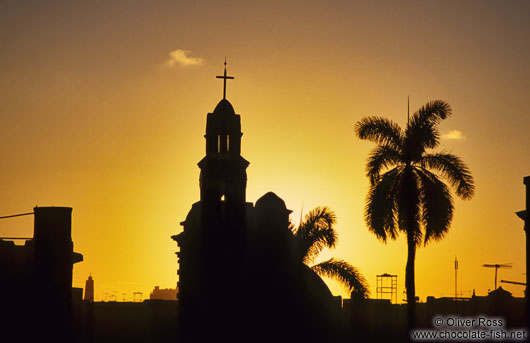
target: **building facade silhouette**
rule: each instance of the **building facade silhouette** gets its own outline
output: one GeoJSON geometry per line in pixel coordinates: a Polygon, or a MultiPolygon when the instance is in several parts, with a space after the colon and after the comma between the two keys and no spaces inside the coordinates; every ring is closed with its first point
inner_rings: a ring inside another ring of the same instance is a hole
{"type": "Polygon", "coordinates": [[[90,274],[85,284],[85,287],[84,300],[90,302],[94,302],[94,281],[91,275],[90,274]]]}
{"type": "Polygon", "coordinates": [[[177,289],[173,288],[165,288],[163,289],[158,286],[155,286],[149,297],[150,300],[161,300],[176,301],[177,299],[177,289]]]}
{"type": "Polygon", "coordinates": [[[73,265],[83,260],[83,256],[73,251],[73,244],[71,236],[71,219],[72,207],[34,207],[34,237],[26,240],[24,245],[15,245],[13,241],[0,239],[0,269],[2,273],[2,282],[0,282],[1,323],[3,336],[9,342],[12,334],[14,341],[33,341],[37,338],[41,341],[67,342],[71,341],[72,313],[72,277],[73,265]]]}

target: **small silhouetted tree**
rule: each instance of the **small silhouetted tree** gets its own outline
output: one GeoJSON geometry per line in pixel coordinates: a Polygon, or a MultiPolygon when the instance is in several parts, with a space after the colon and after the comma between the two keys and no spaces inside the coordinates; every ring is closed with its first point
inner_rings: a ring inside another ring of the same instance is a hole
{"type": "Polygon", "coordinates": [[[338,281],[350,292],[362,297],[367,297],[369,293],[367,284],[365,279],[357,269],[347,262],[343,260],[332,258],[326,261],[313,265],[315,259],[324,248],[334,248],[338,240],[338,236],[334,228],[336,221],[336,216],[334,212],[327,207],[317,207],[309,212],[296,228],[292,225],[290,227],[297,241],[298,255],[297,257],[312,269],[316,273],[321,276],[329,277],[338,281]]]}
{"type": "Polygon", "coordinates": [[[427,151],[439,145],[440,135],[437,124],[451,114],[451,108],[447,102],[436,100],[427,103],[413,114],[404,130],[393,121],[380,117],[369,117],[361,119],[355,126],[355,133],[359,138],[377,143],[366,164],[366,170],[370,183],[365,209],[365,219],[369,229],[385,243],[387,238],[396,239],[400,231],[406,235],[408,248],[405,283],[407,294],[409,324],[413,325],[414,318],[415,286],[414,266],[416,249],[422,242],[425,246],[429,241],[442,239],[448,232],[453,216],[453,201],[450,191],[442,179],[455,188],[457,196],[463,199],[470,199],[474,193],[474,183],[470,171],[460,158],[453,154],[444,152],[436,153],[427,151]]]}

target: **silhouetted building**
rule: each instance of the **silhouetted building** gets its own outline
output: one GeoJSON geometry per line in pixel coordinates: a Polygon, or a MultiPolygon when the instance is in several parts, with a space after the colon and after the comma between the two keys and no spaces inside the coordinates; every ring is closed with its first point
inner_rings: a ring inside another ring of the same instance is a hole
{"type": "Polygon", "coordinates": [[[177,289],[173,289],[169,288],[165,289],[161,289],[159,286],[155,286],[153,290],[150,295],[150,300],[173,300],[173,301],[177,299],[177,289]]]}
{"type": "Polygon", "coordinates": [[[530,240],[529,236],[530,224],[530,220],[529,216],[530,210],[530,176],[523,177],[523,183],[526,185],[525,196],[526,209],[518,212],[516,212],[517,216],[523,220],[524,222],[525,239],[526,239],[525,245],[526,259],[526,283],[527,287],[525,288],[526,308],[526,325],[530,330],[530,300],[528,291],[528,287],[530,274],[530,253],[529,255],[530,247],[530,240]]]}
{"type": "Polygon", "coordinates": [[[34,233],[33,238],[26,240],[24,245],[15,245],[13,241],[0,240],[0,270],[2,274],[2,282],[0,282],[1,322],[4,326],[2,334],[13,334],[17,341],[30,341],[37,337],[42,341],[52,341],[57,342],[70,341],[72,286],[72,276],[73,264],[83,260],[83,255],[73,252],[73,243],[71,237],[71,207],[34,207],[34,233]]]}
{"type": "Polygon", "coordinates": [[[94,300],[94,281],[90,274],[85,284],[85,289],[84,300],[89,302],[93,302],[94,300]]]}
{"type": "Polygon", "coordinates": [[[200,171],[200,201],[194,204],[183,223],[183,232],[172,237],[179,245],[179,270],[178,295],[180,310],[180,327],[185,339],[189,341],[224,341],[231,342],[264,340],[274,340],[281,335],[285,341],[304,338],[304,333],[311,332],[306,339],[315,340],[329,333],[333,296],[325,284],[299,257],[293,234],[289,228],[289,212],[282,199],[270,192],[258,200],[255,206],[246,200],[247,167],[250,163],[241,156],[241,120],[228,100],[224,97],[217,105],[212,113],[208,113],[206,123],[206,155],[198,164],[200,171]]]}

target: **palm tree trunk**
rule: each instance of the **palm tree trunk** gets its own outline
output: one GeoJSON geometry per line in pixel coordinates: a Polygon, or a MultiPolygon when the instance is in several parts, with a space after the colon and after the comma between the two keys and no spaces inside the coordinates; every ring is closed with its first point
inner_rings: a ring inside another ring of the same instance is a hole
{"type": "Polygon", "coordinates": [[[416,239],[415,235],[418,230],[417,224],[418,212],[418,206],[417,205],[419,197],[415,178],[410,164],[407,164],[404,171],[404,178],[402,188],[403,200],[402,210],[404,210],[404,221],[406,226],[408,251],[407,260],[405,280],[405,284],[407,295],[407,321],[409,330],[415,327],[415,267],[416,239]]]}
{"type": "Polygon", "coordinates": [[[408,253],[407,260],[406,269],[405,284],[407,296],[407,318],[409,330],[415,327],[415,303],[416,299],[415,292],[415,258],[416,246],[414,238],[412,233],[408,233],[407,236],[408,253]]]}

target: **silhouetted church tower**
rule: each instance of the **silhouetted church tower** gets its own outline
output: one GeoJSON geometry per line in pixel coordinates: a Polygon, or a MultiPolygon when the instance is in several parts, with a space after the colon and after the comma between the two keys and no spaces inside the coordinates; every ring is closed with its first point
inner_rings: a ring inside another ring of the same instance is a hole
{"type": "Polygon", "coordinates": [[[241,271],[245,262],[244,254],[246,219],[246,207],[253,205],[246,203],[246,184],[247,180],[246,169],[250,163],[241,156],[241,120],[226,97],[226,80],[234,77],[227,76],[226,61],[224,75],[217,78],[223,78],[223,99],[218,103],[213,112],[207,114],[206,127],[206,155],[198,164],[200,171],[200,201],[194,204],[185,221],[180,224],[185,228],[182,233],[172,237],[180,245],[179,260],[179,269],[178,296],[182,313],[185,313],[183,326],[190,328],[202,321],[219,323],[218,331],[226,330],[219,319],[223,312],[242,301],[243,275],[241,271]],[[229,278],[231,282],[220,282],[229,278]]]}
{"type": "Polygon", "coordinates": [[[206,127],[206,155],[198,164],[201,171],[200,181],[201,193],[201,201],[207,203],[219,203],[223,198],[228,204],[241,206],[245,203],[246,177],[246,169],[250,163],[241,156],[241,137],[242,137],[240,116],[236,114],[231,104],[226,98],[226,80],[234,78],[227,75],[225,62],[224,76],[217,76],[224,79],[223,98],[217,105],[212,113],[208,113],[206,127]]]}
{"type": "MultiPolygon", "coordinates": [[[[194,203],[185,220],[181,223],[184,231],[171,237],[179,244],[178,296],[179,304],[179,330],[183,342],[242,342],[271,341],[280,335],[293,341],[295,337],[300,338],[302,327],[318,321],[321,328],[326,327],[325,318],[316,318],[313,314],[324,314],[332,296],[324,282],[299,259],[293,235],[289,228],[289,212],[282,199],[269,191],[254,204],[246,201],[247,168],[250,163],[241,156],[241,120],[226,97],[226,80],[234,78],[227,75],[225,60],[224,76],[217,76],[223,79],[223,98],[206,118],[206,155],[198,164],[200,171],[200,201],[194,203]]],[[[318,331],[312,330],[311,337],[318,337],[318,331]]]]}

